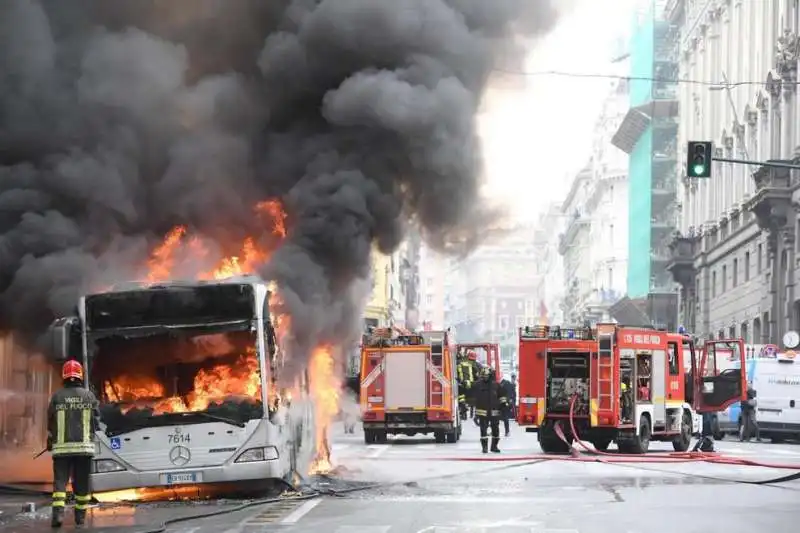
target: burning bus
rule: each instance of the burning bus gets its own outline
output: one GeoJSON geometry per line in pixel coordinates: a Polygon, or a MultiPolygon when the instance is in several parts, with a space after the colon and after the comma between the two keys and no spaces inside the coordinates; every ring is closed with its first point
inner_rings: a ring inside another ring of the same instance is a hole
{"type": "Polygon", "coordinates": [[[305,401],[309,393],[309,376],[301,376],[292,391],[277,388],[282,363],[270,310],[270,289],[260,278],[241,277],[224,280],[135,284],[81,297],[76,316],[58,320],[51,328],[54,354],[61,359],[74,358],[84,363],[88,384],[99,398],[103,428],[98,433],[98,448],[94,463],[92,482],[95,492],[161,487],[285,479],[290,481],[303,457],[313,457],[315,445],[314,414],[311,402],[305,401]]]}

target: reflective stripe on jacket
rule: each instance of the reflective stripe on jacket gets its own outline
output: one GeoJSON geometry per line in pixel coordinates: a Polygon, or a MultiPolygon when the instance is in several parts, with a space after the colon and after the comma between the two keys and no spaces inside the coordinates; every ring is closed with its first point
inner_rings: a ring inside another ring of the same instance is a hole
{"type": "Polygon", "coordinates": [[[95,432],[99,426],[99,420],[98,401],[92,392],[82,387],[68,386],[57,391],[51,398],[48,410],[48,440],[53,456],[78,455],[88,455],[93,456],[95,452],[95,432]]]}

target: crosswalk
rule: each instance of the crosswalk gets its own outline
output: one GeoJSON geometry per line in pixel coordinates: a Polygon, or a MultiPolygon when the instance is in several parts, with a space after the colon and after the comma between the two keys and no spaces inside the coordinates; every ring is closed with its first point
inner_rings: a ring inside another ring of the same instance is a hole
{"type": "MultiPolygon", "coordinates": [[[[576,529],[552,528],[536,525],[518,525],[498,524],[493,526],[441,525],[436,525],[425,527],[415,533],[581,533],[576,529]]],[[[333,530],[333,533],[393,533],[393,526],[389,525],[371,525],[351,526],[343,525],[333,530]]],[[[397,532],[409,530],[404,527],[398,527],[397,532]]]]}

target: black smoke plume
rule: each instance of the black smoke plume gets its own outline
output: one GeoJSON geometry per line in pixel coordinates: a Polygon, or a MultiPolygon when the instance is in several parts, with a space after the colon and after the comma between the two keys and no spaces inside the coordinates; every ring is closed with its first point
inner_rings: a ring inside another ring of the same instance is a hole
{"type": "Polygon", "coordinates": [[[296,348],[304,352],[317,341],[342,338],[359,319],[363,294],[358,283],[368,277],[372,245],[387,253],[399,246],[407,223],[417,225],[428,243],[442,250],[462,250],[476,244],[492,216],[480,199],[481,156],[475,130],[475,113],[494,66],[522,58],[518,37],[544,35],[557,18],[548,0],[113,0],[3,0],[0,9],[0,327],[21,332],[29,341],[41,333],[54,316],[70,313],[82,291],[108,281],[133,277],[155,244],[177,223],[221,244],[266,230],[250,212],[256,200],[279,197],[288,211],[290,235],[261,274],[278,282],[293,323],[296,348]]]}

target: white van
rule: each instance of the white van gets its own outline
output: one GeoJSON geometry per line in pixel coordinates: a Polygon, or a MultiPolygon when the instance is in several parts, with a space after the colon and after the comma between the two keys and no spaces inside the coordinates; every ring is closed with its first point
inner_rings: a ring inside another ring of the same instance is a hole
{"type": "Polygon", "coordinates": [[[762,438],[769,438],[774,442],[779,442],[785,439],[800,439],[800,357],[792,351],[784,353],[779,353],[775,359],[756,359],[748,376],[756,392],[757,410],[757,421],[762,438]]]}

